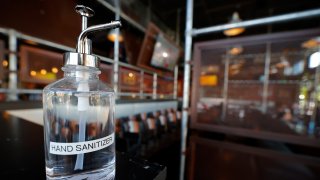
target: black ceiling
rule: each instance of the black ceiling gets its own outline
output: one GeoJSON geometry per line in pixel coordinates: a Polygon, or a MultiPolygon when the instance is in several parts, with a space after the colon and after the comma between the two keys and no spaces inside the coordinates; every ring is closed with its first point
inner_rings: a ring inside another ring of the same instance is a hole
{"type": "MultiPolygon", "coordinates": [[[[239,13],[241,20],[248,20],[270,16],[283,14],[319,8],[320,8],[320,0],[194,0],[194,16],[193,27],[196,28],[206,27],[216,25],[224,24],[229,21],[233,12],[237,11],[239,13]]],[[[186,0],[139,0],[147,6],[150,6],[152,11],[167,25],[172,29],[175,30],[176,28],[178,9],[180,9],[181,16],[180,17],[180,26],[181,36],[183,37],[185,26],[186,0]]],[[[316,17],[306,20],[300,20],[292,22],[276,24],[272,25],[271,32],[319,27],[320,23],[320,17],[316,17]]],[[[268,30],[267,25],[258,27],[248,28],[242,36],[253,34],[259,34],[266,33],[268,30]]],[[[196,38],[196,40],[213,39],[226,38],[222,33],[214,33],[196,38]]]]}

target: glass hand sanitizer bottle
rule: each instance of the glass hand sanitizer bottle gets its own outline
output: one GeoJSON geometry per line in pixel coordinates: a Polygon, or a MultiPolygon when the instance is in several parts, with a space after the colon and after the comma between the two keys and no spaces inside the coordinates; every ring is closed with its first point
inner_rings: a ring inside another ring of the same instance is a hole
{"type": "Polygon", "coordinates": [[[62,69],[64,72],[64,78],[48,85],[43,92],[44,128],[45,155],[46,173],[47,179],[105,179],[110,180],[114,179],[115,173],[114,113],[115,101],[115,95],[113,89],[100,81],[98,76],[100,72],[98,68],[99,62],[98,57],[91,55],[91,42],[87,37],[88,34],[100,30],[111,28],[116,28],[121,25],[119,21],[114,21],[107,24],[98,25],[87,28],[87,17],[93,16],[93,12],[90,8],[82,6],[77,6],[75,10],[82,15],[82,31],[78,39],[77,52],[68,52],[64,54],[65,65],[62,69]]]}

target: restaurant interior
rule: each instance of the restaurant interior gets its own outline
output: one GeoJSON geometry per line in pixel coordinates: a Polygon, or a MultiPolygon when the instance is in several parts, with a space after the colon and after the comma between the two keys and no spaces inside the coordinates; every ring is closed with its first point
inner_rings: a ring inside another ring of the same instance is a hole
{"type": "MultiPolygon", "coordinates": [[[[15,0],[7,0],[0,2],[2,10],[0,21],[0,123],[1,166],[0,171],[5,179],[46,179],[44,131],[44,99],[43,88],[61,79],[68,73],[64,69],[64,52],[78,52],[77,39],[83,28],[84,19],[74,10],[77,5],[87,6],[94,10],[94,16],[88,16],[88,27],[117,20],[121,20],[121,28],[102,30],[88,35],[92,42],[92,55],[99,57],[100,80],[115,91],[115,111],[113,119],[115,138],[116,162],[115,179],[219,180],[250,179],[316,180],[320,178],[320,9],[320,1],[314,0],[303,1],[297,0],[226,0],[95,0],[89,1],[75,0],[65,1],[31,0],[27,1],[15,0]]],[[[87,134],[96,132],[96,127],[87,123],[87,134]]],[[[62,127],[58,130],[67,134],[67,130],[62,127]]],[[[81,127],[78,123],[74,129],[81,127]]]]}

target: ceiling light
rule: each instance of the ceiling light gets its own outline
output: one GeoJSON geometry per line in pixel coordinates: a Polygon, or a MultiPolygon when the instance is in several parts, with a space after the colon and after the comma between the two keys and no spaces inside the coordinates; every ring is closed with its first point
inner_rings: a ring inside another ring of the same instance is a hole
{"type": "MultiPolygon", "coordinates": [[[[242,27],[236,27],[238,28],[233,28],[225,30],[223,33],[227,36],[235,36],[240,34],[244,32],[246,30],[242,27]]],[[[232,23],[237,23],[242,21],[239,16],[238,12],[234,12],[232,16],[232,18],[230,22],[229,21],[230,25],[232,23]]]]}
{"type": "Polygon", "coordinates": [[[36,76],[37,72],[32,70],[31,72],[30,70],[30,75],[32,76],[36,76]]]}
{"type": "Polygon", "coordinates": [[[168,57],[168,53],[167,52],[163,52],[162,55],[164,58],[168,57]]]}
{"type": "Polygon", "coordinates": [[[128,76],[132,78],[134,75],[133,73],[129,73],[128,76]]]}
{"type": "Polygon", "coordinates": [[[240,34],[244,32],[246,30],[243,28],[233,28],[231,29],[225,30],[224,33],[226,36],[235,36],[240,34]]]}
{"type": "Polygon", "coordinates": [[[58,68],[54,67],[50,70],[54,73],[58,73],[58,68]]]}
{"type": "Polygon", "coordinates": [[[110,31],[109,32],[107,36],[107,39],[113,42],[117,39],[115,38],[118,37],[118,41],[121,42],[122,42],[124,38],[123,37],[121,33],[120,34],[120,30],[118,36],[115,30],[116,29],[114,29],[110,31]]]}
{"type": "Polygon", "coordinates": [[[234,55],[238,55],[242,53],[243,52],[243,48],[240,46],[236,46],[234,47],[229,50],[229,54],[234,55]]]}
{"type": "Polygon", "coordinates": [[[7,60],[3,60],[2,63],[3,67],[7,67],[8,65],[8,61],[7,60]]]}
{"type": "Polygon", "coordinates": [[[41,69],[40,72],[40,74],[45,75],[47,74],[47,71],[45,69],[41,69]]]}

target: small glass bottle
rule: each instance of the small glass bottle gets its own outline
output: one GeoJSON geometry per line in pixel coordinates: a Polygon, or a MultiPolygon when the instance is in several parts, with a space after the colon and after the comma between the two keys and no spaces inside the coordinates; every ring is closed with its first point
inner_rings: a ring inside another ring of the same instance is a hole
{"type": "MultiPolygon", "coordinates": [[[[62,69],[64,72],[64,78],[53,83],[44,88],[43,95],[44,125],[45,159],[47,179],[114,179],[115,173],[115,153],[114,130],[114,119],[115,95],[113,89],[99,80],[99,76],[100,72],[98,68],[99,62],[98,57],[91,55],[91,41],[86,38],[87,34],[103,29],[120,27],[120,22],[117,21],[106,24],[93,26],[87,28],[83,26],[83,30],[79,37],[78,41],[77,52],[68,52],[64,54],[65,65],[62,69]]],[[[83,21],[86,25],[86,17],[93,15],[93,11],[89,8],[82,6],[77,6],[76,9],[83,17],[83,21]]]]}

